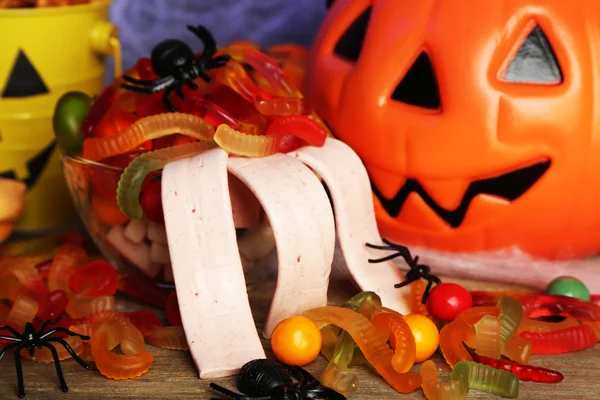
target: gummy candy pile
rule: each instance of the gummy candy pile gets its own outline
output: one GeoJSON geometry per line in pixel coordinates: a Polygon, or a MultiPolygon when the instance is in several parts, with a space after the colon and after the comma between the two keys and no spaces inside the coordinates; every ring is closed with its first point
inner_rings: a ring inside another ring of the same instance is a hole
{"type": "MultiPolygon", "coordinates": [[[[274,330],[271,341],[273,352],[283,363],[303,365],[310,363],[321,352],[330,362],[320,378],[321,384],[341,393],[349,393],[358,390],[358,379],[351,369],[352,365],[368,365],[375,370],[398,392],[409,393],[421,387],[427,398],[465,399],[470,389],[484,391],[506,397],[518,397],[519,381],[554,383],[563,381],[563,375],[558,371],[528,364],[532,354],[557,354],[581,350],[594,346],[600,340],[600,308],[579,281],[573,293],[563,291],[566,284],[573,286],[573,282],[560,279],[543,294],[526,291],[469,291],[454,283],[442,283],[435,286],[424,304],[422,300],[425,284],[419,279],[410,284],[411,314],[405,316],[383,306],[374,292],[361,292],[340,306],[322,306],[283,320],[274,330]],[[434,363],[429,358],[439,349],[452,371],[451,380],[439,381],[434,363]],[[419,374],[409,372],[415,363],[422,363],[419,374]],[[291,340],[299,335],[310,337],[305,341],[291,340]],[[585,298],[571,297],[583,293],[585,298]]],[[[176,350],[187,350],[188,346],[182,326],[175,291],[166,291],[147,278],[117,272],[111,264],[102,259],[91,259],[82,245],[82,237],[74,232],[44,239],[33,249],[22,249],[20,244],[4,245],[0,251],[0,321],[20,332],[29,321],[37,330],[45,321],[52,321],[48,328],[62,327],[90,337],[89,341],[60,334],[81,359],[94,363],[100,374],[113,379],[129,379],[142,375],[152,366],[153,358],[145,344],[176,350]],[[115,295],[119,291],[165,310],[168,323],[165,327],[152,311],[119,312],[115,310],[115,295]]],[[[21,356],[39,362],[53,362],[52,352],[44,348],[35,351],[33,358],[24,349],[21,356]]],[[[66,350],[57,348],[60,361],[70,357],[66,350]]]]}
{"type": "MultiPolygon", "coordinates": [[[[308,310],[301,315],[314,322],[322,334],[319,344],[322,353],[330,362],[320,378],[320,384],[344,394],[357,391],[358,379],[350,367],[354,365],[368,365],[375,370],[399,393],[409,393],[421,387],[427,399],[465,399],[470,390],[484,391],[503,397],[518,398],[520,380],[554,384],[565,379],[559,371],[529,364],[530,356],[538,354],[558,354],[582,350],[595,346],[600,339],[600,306],[594,303],[582,282],[573,282],[573,278],[560,277],[543,293],[520,291],[468,291],[459,285],[452,283],[441,283],[435,287],[426,301],[422,301],[424,286],[423,280],[412,281],[410,294],[411,314],[405,316],[382,306],[380,298],[374,292],[361,292],[339,307],[327,306],[308,310]],[[435,364],[429,358],[439,349],[443,357],[452,370],[449,381],[439,381],[435,364]],[[418,374],[409,372],[415,363],[422,363],[418,374]],[[576,289],[568,292],[555,289],[567,285],[576,289]],[[584,294],[582,299],[573,294],[584,294]]],[[[312,328],[296,323],[296,328],[289,328],[293,317],[279,323],[286,329],[277,326],[273,332],[272,349],[281,362],[288,360],[304,365],[316,358],[316,354],[309,360],[297,358],[299,341],[290,338],[305,335],[312,328]],[[287,334],[289,340],[282,339],[287,334]]]]}
{"type": "MultiPolygon", "coordinates": [[[[39,250],[23,255],[10,250],[12,245],[6,245],[0,253],[0,314],[0,325],[8,325],[20,333],[30,321],[37,330],[46,322],[48,329],[61,327],[92,338],[87,340],[58,333],[52,336],[61,337],[83,361],[94,362],[97,369],[104,376],[115,379],[125,379],[137,377],[149,370],[154,358],[145,348],[146,342],[158,347],[186,351],[188,347],[181,324],[175,291],[165,291],[151,281],[138,276],[120,275],[111,264],[102,259],[91,259],[82,245],[82,238],[77,232],[44,239],[44,250],[39,250]],[[118,290],[165,309],[169,326],[164,326],[153,311],[115,312],[115,295],[118,290]]],[[[49,348],[39,348],[32,357],[24,348],[20,356],[39,362],[53,362],[53,356],[49,348]]],[[[67,350],[57,347],[59,361],[71,357],[67,350]]]]}

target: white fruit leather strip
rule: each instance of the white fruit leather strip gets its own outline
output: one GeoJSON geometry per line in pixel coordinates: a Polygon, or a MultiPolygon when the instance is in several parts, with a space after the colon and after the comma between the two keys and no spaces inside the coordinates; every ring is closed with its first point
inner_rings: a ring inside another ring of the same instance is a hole
{"type": "Polygon", "coordinates": [[[238,250],[227,181],[227,153],[218,147],[193,157],[169,163],[164,169],[162,179],[162,197],[166,228],[174,278],[183,325],[191,353],[202,378],[213,378],[234,375],[246,363],[254,359],[266,357],[251,314],[242,267],[238,250]]]}
{"type": "Polygon", "coordinates": [[[381,298],[384,306],[391,308],[403,314],[409,314],[409,308],[407,296],[408,288],[395,289],[394,284],[399,283],[404,279],[404,275],[392,261],[377,263],[369,263],[367,259],[376,259],[386,256],[390,252],[367,248],[364,243],[382,245],[376,222],[370,182],[366,170],[361,160],[351,148],[337,139],[328,138],[324,146],[320,147],[307,146],[287,154],[298,159],[317,172],[327,185],[333,202],[339,242],[349,271],[361,290],[376,292],[381,298]]]}
{"type": "Polygon", "coordinates": [[[228,163],[229,171],[245,183],[259,200],[270,222],[275,238],[278,262],[278,275],[276,288],[267,320],[263,332],[264,337],[269,338],[275,326],[284,318],[301,313],[310,308],[326,305],[329,278],[335,245],[335,227],[332,210],[322,184],[304,164],[283,154],[276,154],[263,158],[246,158],[230,157],[228,163]]]}

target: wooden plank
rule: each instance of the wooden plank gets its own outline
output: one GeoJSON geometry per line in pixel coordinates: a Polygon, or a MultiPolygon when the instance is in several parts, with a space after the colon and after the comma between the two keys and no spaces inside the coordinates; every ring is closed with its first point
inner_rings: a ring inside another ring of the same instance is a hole
{"type": "MultiPolygon", "coordinates": [[[[70,391],[67,395],[60,392],[53,364],[34,363],[27,360],[23,362],[26,396],[28,400],[68,398],[72,400],[117,399],[180,399],[184,398],[207,399],[214,395],[208,387],[210,380],[200,380],[189,353],[161,349],[148,345],[148,349],[155,357],[152,367],[145,375],[132,380],[116,381],[105,378],[96,370],[87,371],[71,360],[61,362],[70,391]]],[[[558,384],[539,384],[527,382],[521,382],[519,399],[600,399],[600,345],[594,348],[579,352],[553,356],[533,356],[530,363],[562,371],[566,379],[558,384]]],[[[359,391],[346,396],[350,399],[424,399],[423,392],[419,390],[407,395],[400,395],[392,389],[381,379],[364,367],[352,367],[359,377],[359,391]]],[[[261,331],[274,287],[274,279],[256,276],[249,283],[252,307],[257,323],[257,329],[261,331]]],[[[12,354],[0,362],[0,399],[16,398],[16,377],[12,354]]],[[[332,282],[330,289],[330,301],[337,305],[355,292],[356,288],[348,281],[332,282]]],[[[509,286],[486,283],[449,280],[445,281],[456,281],[471,289],[511,288],[509,286]]],[[[437,363],[441,380],[449,379],[450,370],[440,355],[436,354],[432,359],[437,363]]],[[[133,310],[147,307],[120,296],[118,303],[119,310],[133,310]]],[[[327,361],[320,355],[307,369],[317,376],[324,370],[327,361]]],[[[218,383],[232,389],[236,388],[236,377],[213,380],[218,383]]],[[[471,391],[469,398],[494,399],[498,397],[486,393],[471,391]]],[[[263,341],[269,357],[273,356],[267,342],[263,341]]],[[[163,320],[164,316],[159,310],[153,309],[163,320]]],[[[420,366],[416,365],[411,371],[418,372],[420,366]]]]}

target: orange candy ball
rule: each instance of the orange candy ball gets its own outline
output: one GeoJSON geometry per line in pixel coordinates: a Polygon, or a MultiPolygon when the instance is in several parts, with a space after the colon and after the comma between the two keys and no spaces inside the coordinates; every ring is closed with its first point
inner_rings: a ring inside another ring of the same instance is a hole
{"type": "Polygon", "coordinates": [[[274,354],[278,360],[287,365],[292,365],[303,366],[313,361],[318,355],[321,349],[322,339],[321,333],[316,324],[306,317],[298,316],[292,316],[281,321],[274,329],[271,339],[271,346],[274,354]]]}
{"type": "Polygon", "coordinates": [[[411,314],[404,317],[405,322],[409,325],[415,339],[416,345],[416,352],[415,363],[422,362],[430,358],[437,349],[439,342],[439,332],[437,327],[432,320],[420,314],[411,314]]]}

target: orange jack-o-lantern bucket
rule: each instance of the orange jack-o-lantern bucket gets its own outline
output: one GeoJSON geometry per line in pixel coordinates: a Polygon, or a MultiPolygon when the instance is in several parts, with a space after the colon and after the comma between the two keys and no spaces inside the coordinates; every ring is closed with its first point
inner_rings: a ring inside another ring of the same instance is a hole
{"type": "Polygon", "coordinates": [[[492,1],[450,0],[396,1],[338,0],[333,3],[316,39],[308,66],[307,97],[338,138],[349,144],[364,161],[372,182],[377,219],[383,236],[406,244],[456,252],[473,252],[515,247],[531,255],[553,259],[580,257],[600,251],[600,110],[600,1],[577,1],[496,0],[492,1]]]}

